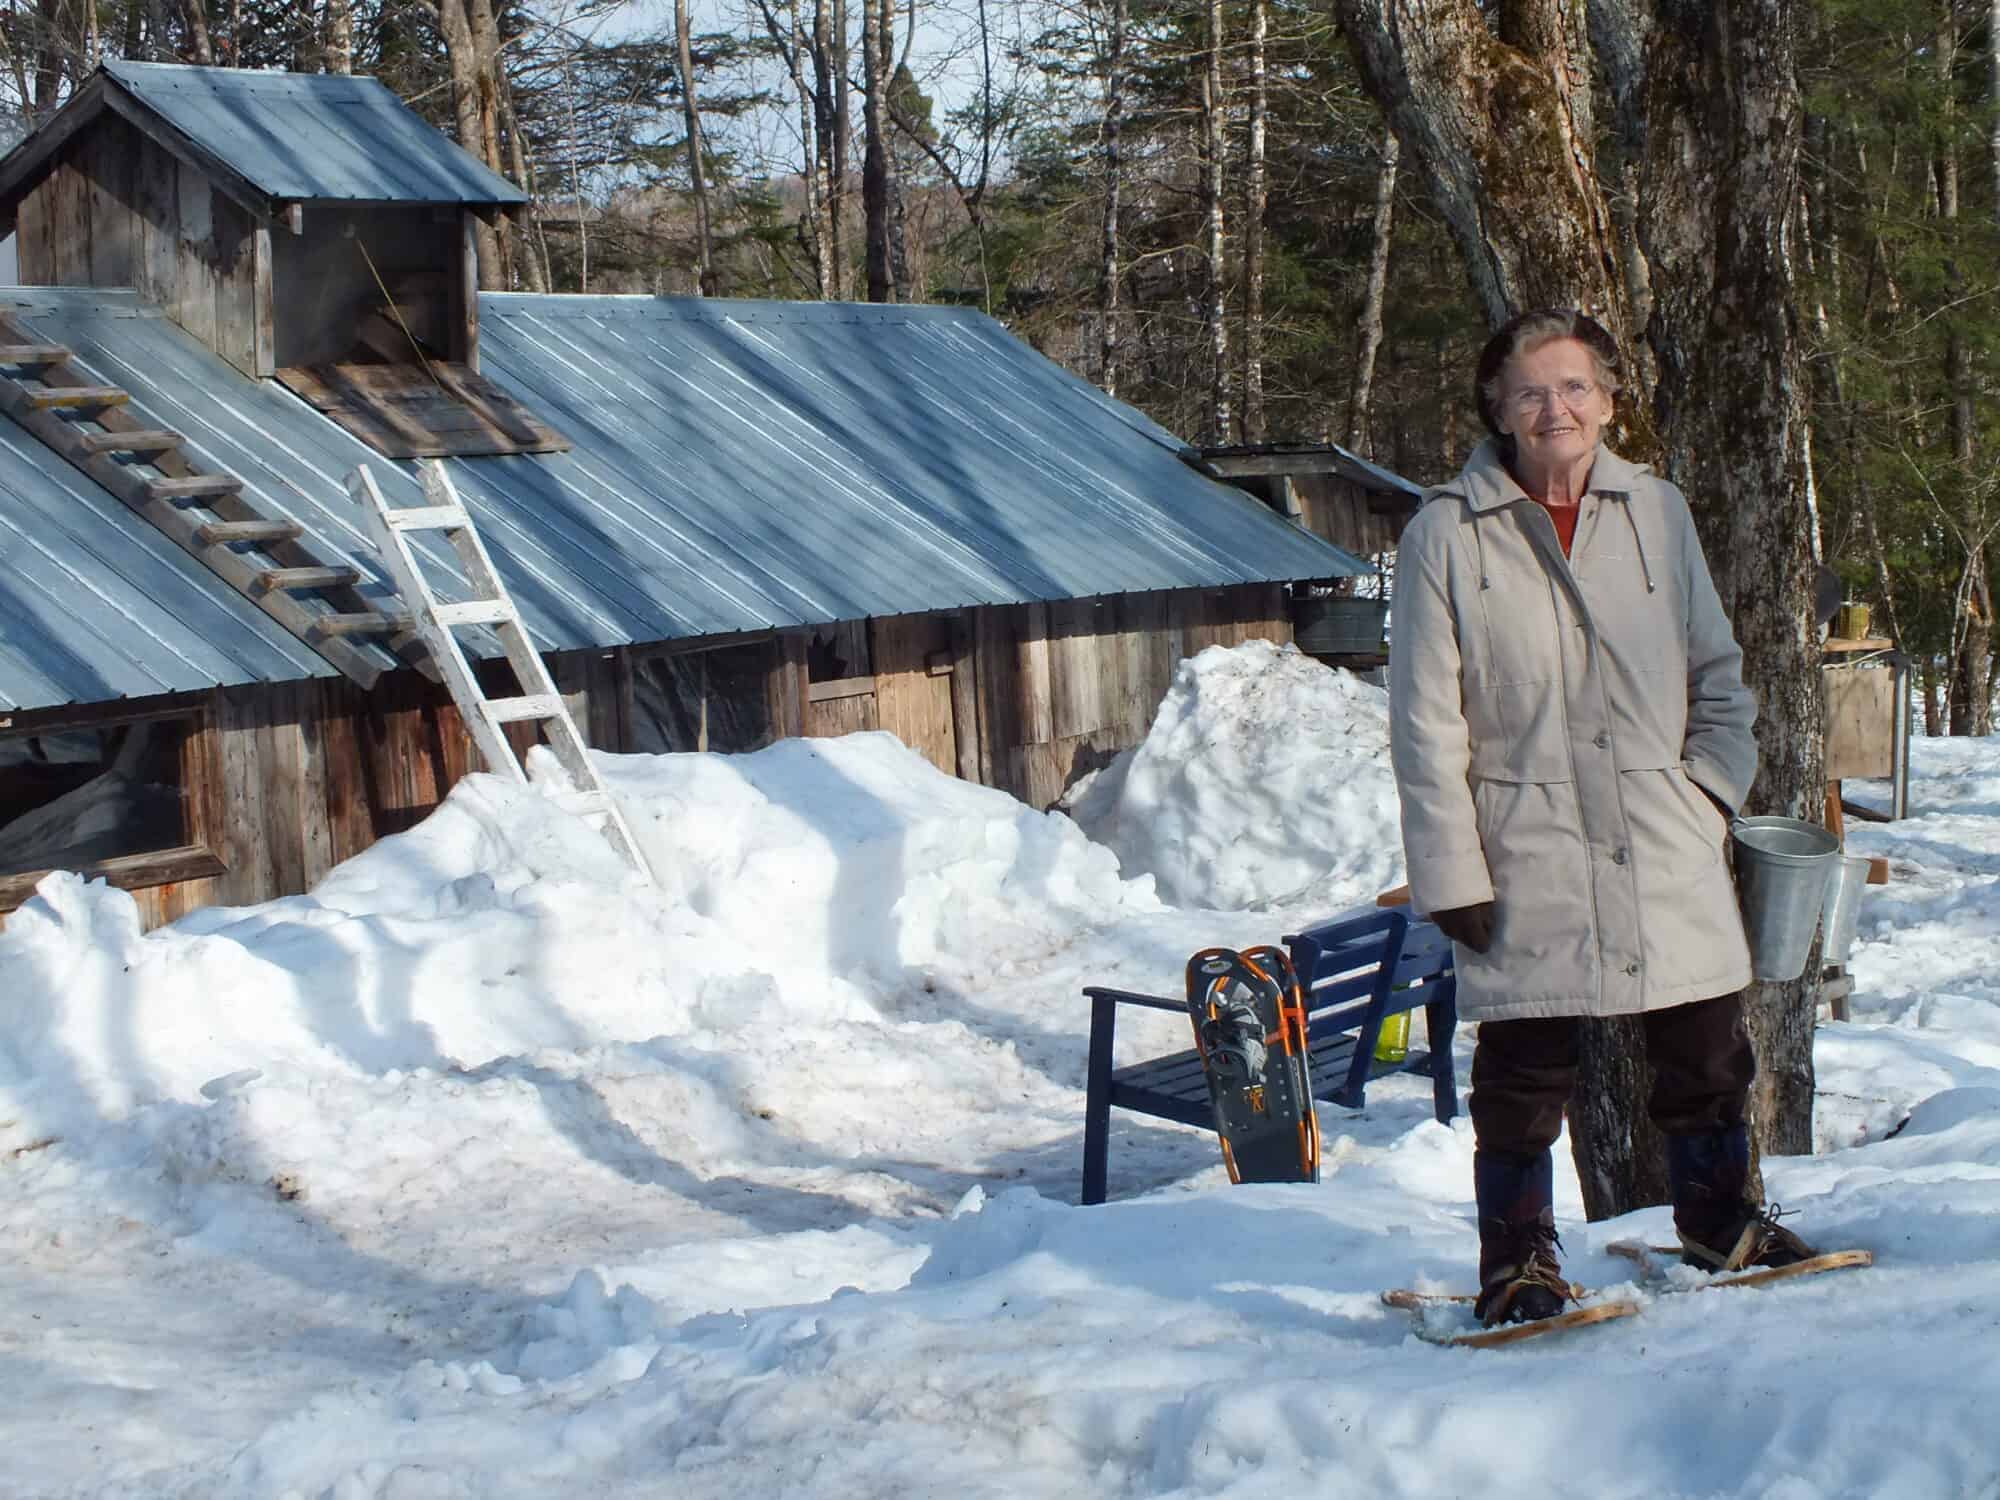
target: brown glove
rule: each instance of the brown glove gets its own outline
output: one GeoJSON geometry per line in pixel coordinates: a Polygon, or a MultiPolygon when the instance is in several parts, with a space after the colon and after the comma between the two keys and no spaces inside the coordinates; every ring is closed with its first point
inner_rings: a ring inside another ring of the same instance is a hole
{"type": "Polygon", "coordinates": [[[1490,949],[1494,933],[1495,905],[1491,900],[1467,906],[1431,913],[1430,918],[1438,928],[1455,943],[1482,955],[1490,949]]]}

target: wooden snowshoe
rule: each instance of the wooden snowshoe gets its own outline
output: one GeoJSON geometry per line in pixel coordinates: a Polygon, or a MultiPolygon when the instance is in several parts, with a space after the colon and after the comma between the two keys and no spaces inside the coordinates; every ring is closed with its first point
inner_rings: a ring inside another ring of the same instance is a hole
{"type": "Polygon", "coordinates": [[[1187,1002],[1226,1165],[1232,1183],[1318,1181],[1319,1138],[1307,1064],[1307,1030],[1302,994],[1287,954],[1268,945],[1240,952],[1213,947],[1192,956],[1186,970],[1187,1002]]]}
{"type": "Polygon", "coordinates": [[[1865,1267],[1873,1264],[1872,1251],[1854,1249],[1823,1253],[1787,1266],[1754,1268],[1738,1271],[1705,1271],[1693,1266],[1703,1279],[1678,1282],[1669,1277],[1673,1267],[1682,1264],[1680,1246],[1656,1246],[1637,1241],[1616,1241],[1605,1247],[1608,1252],[1634,1262],[1651,1290],[1669,1293],[1733,1287],[1754,1287],[1840,1269],[1865,1267]]]}
{"type": "MultiPolygon", "coordinates": [[[[1381,1293],[1384,1304],[1416,1314],[1415,1330],[1421,1339],[1442,1345],[1482,1348],[1499,1347],[1546,1335],[1636,1315],[1642,1310],[1639,1302],[1623,1301],[1592,1301],[1547,1318],[1483,1328],[1474,1327],[1457,1331],[1436,1328],[1426,1313],[1437,1307],[1462,1306],[1468,1314],[1477,1297],[1471,1294],[1432,1294],[1400,1289],[1381,1293]]],[[[1588,1289],[1571,1284],[1571,1297],[1578,1301],[1593,1295],[1588,1289]]]]}

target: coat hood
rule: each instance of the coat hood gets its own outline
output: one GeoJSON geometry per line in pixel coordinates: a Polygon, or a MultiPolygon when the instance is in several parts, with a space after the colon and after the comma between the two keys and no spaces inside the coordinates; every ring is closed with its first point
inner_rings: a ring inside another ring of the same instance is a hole
{"type": "MultiPolygon", "coordinates": [[[[1529,497],[1503,463],[1497,439],[1487,438],[1476,447],[1455,479],[1426,492],[1425,501],[1446,495],[1464,499],[1474,513],[1482,514],[1529,497]]],[[[1590,493],[1629,497],[1638,490],[1640,481],[1653,473],[1649,466],[1628,462],[1600,443],[1593,458],[1589,486],[1590,493]]]]}

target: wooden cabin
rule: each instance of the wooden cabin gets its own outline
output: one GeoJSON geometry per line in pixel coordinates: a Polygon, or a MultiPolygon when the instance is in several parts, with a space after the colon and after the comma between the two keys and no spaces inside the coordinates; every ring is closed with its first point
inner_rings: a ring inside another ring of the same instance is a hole
{"type": "MultiPolygon", "coordinates": [[[[1366,572],[1360,559],[1187,464],[1180,440],[1037,355],[988,318],[961,309],[478,293],[470,226],[521,197],[368,79],[112,63],[0,163],[0,222],[16,232],[23,285],[0,293],[0,531],[12,562],[0,589],[0,911],[20,904],[50,868],[82,869],[135,892],[147,921],[304,891],[337,862],[420,820],[478,760],[449,699],[424,673],[346,480],[365,464],[393,505],[422,504],[418,459],[441,458],[590,744],[612,751],[749,750],[781,736],[889,729],[940,767],[1047,807],[1076,776],[1141,738],[1183,655],[1256,636],[1288,640],[1290,588],[1366,572]]],[[[427,556],[446,598],[466,587],[448,548],[427,556]]],[[[470,653],[497,656],[489,634],[465,631],[470,653]]]]}

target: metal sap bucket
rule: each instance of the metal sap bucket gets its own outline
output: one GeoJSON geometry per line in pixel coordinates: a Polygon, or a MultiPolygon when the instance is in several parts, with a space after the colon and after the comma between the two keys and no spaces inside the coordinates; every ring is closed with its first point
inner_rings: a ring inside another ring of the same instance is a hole
{"type": "Polygon", "coordinates": [[[1866,885],[1870,861],[1865,857],[1843,856],[1836,865],[1825,895],[1822,916],[1822,963],[1828,965],[1846,965],[1856,933],[1861,894],[1866,885]]]}
{"type": "Polygon", "coordinates": [[[1754,977],[1759,981],[1784,982],[1797,979],[1803,972],[1840,857],[1840,842],[1822,827],[1789,818],[1768,816],[1735,820],[1730,827],[1735,843],[1738,888],[1751,954],[1754,977]]]}

